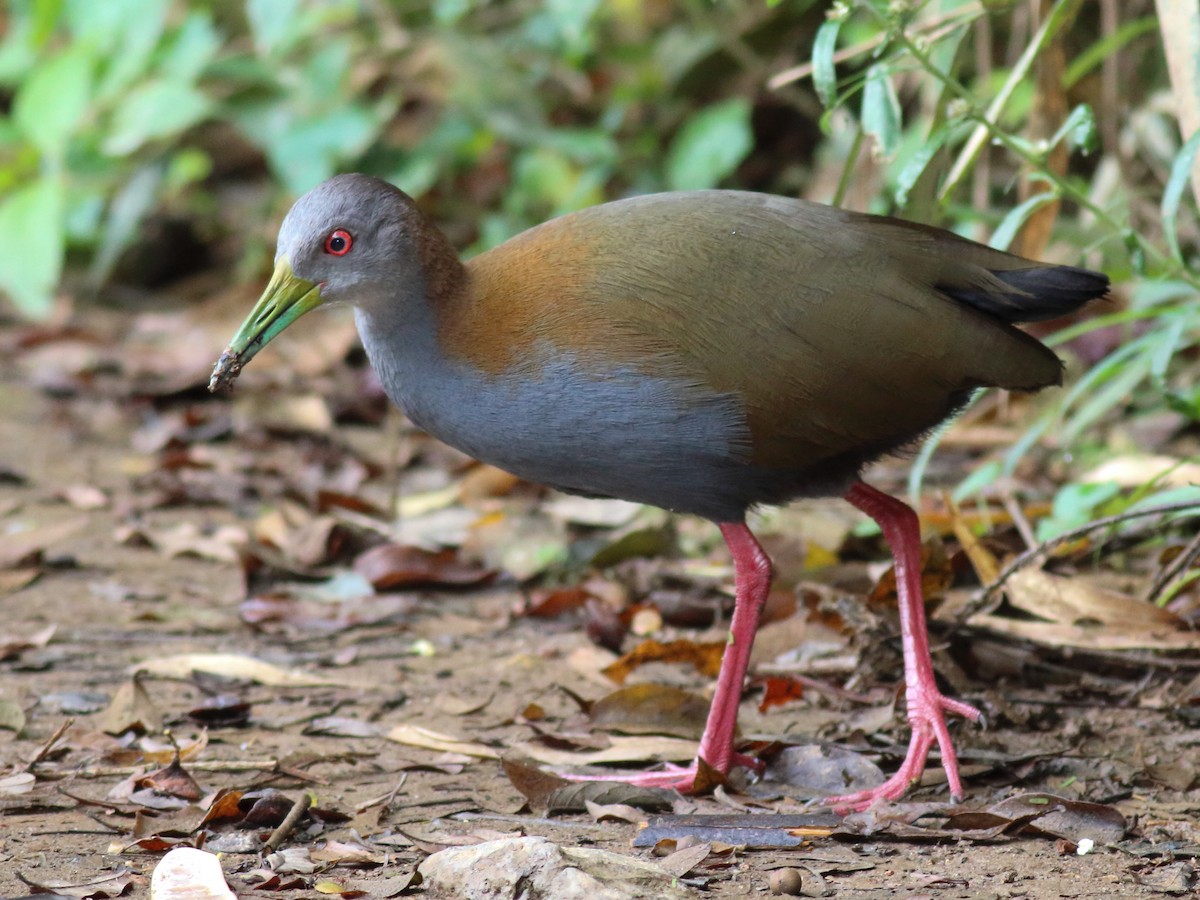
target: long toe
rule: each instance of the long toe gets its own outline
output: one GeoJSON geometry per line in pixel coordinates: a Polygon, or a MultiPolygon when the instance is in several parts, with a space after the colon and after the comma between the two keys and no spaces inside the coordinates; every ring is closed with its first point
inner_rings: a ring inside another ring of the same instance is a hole
{"type": "Polygon", "coordinates": [[[559,773],[559,776],[569,781],[580,782],[597,781],[623,783],[637,787],[656,788],[679,791],[684,794],[701,793],[712,787],[699,784],[699,766],[696,761],[688,766],[682,767],[670,764],[660,771],[597,775],[593,774],[559,773]]]}
{"type": "Polygon", "coordinates": [[[945,718],[947,710],[975,721],[981,716],[979,710],[965,703],[946,697],[936,690],[918,691],[908,701],[908,716],[913,735],[906,756],[896,773],[879,786],[849,794],[827,798],[825,803],[839,812],[864,810],[876,802],[899,800],[923,774],[930,749],[935,741],[938,745],[951,794],[957,799],[963,794],[957,758],[949,733],[945,718]]]}

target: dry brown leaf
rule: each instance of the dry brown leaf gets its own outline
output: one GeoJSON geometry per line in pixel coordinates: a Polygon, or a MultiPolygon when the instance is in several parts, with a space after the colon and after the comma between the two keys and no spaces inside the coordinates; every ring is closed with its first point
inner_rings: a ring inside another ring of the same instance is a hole
{"type": "Polygon", "coordinates": [[[458,498],[461,503],[470,504],[489,498],[504,496],[512,492],[521,481],[518,477],[496,467],[483,464],[471,468],[460,481],[458,487],[458,498]]]}
{"type": "Polygon", "coordinates": [[[194,778],[183,768],[177,756],[168,766],[145,775],[135,780],[134,784],[136,788],[148,788],[157,793],[195,802],[204,796],[204,792],[194,778]]]}
{"type": "Polygon", "coordinates": [[[208,746],[209,740],[208,732],[205,728],[196,738],[190,740],[177,738],[174,734],[175,743],[170,744],[156,740],[149,735],[137,743],[142,752],[142,760],[148,763],[167,764],[177,757],[184,761],[198,758],[208,746]]]}
{"type": "Polygon", "coordinates": [[[947,499],[954,533],[981,583],[986,585],[994,583],[1000,574],[1000,561],[984,546],[963,516],[960,507],[948,497],[947,499]]]}
{"type": "Polygon", "coordinates": [[[645,814],[631,805],[623,803],[597,803],[590,800],[585,800],[585,808],[595,822],[622,822],[632,824],[637,824],[646,821],[645,814]]]}
{"type": "Polygon", "coordinates": [[[57,630],[57,625],[50,625],[39,630],[29,637],[24,639],[16,638],[0,643],[0,661],[14,658],[25,651],[33,649],[41,649],[47,645],[57,630]]]}
{"type": "Polygon", "coordinates": [[[618,684],[623,684],[630,674],[639,667],[649,662],[684,663],[692,665],[700,674],[712,678],[718,674],[726,645],[725,641],[709,642],[698,642],[687,640],[664,642],[649,640],[642,643],[632,651],[604,669],[602,673],[618,684]]]}
{"type": "Polygon", "coordinates": [[[375,852],[360,844],[354,844],[333,840],[329,840],[323,846],[310,851],[310,857],[315,861],[347,865],[382,865],[386,860],[385,854],[375,852]]]}
{"type": "Polygon", "coordinates": [[[462,754],[467,756],[486,759],[499,759],[500,755],[496,750],[481,743],[462,740],[456,737],[414,725],[399,725],[390,730],[386,735],[387,739],[405,745],[443,752],[462,754]]]}
{"type": "Polygon", "coordinates": [[[682,878],[711,855],[713,849],[711,843],[706,842],[679,849],[658,861],[658,865],[674,878],[682,878]]]}
{"type": "Polygon", "coordinates": [[[120,686],[107,708],[101,715],[98,722],[99,727],[108,734],[119,735],[131,730],[139,733],[160,731],[162,727],[162,716],[138,678],[134,677],[120,686]]]}
{"type": "MultiPolygon", "coordinates": [[[[954,575],[951,562],[940,539],[934,537],[923,542],[921,550],[921,588],[926,604],[943,596],[953,583],[954,575]]],[[[889,567],[875,585],[868,599],[869,605],[895,608],[898,601],[894,567],[889,567]]]]}
{"type": "Polygon", "coordinates": [[[29,585],[41,574],[41,569],[34,567],[6,570],[0,570],[0,598],[13,593],[29,585]]]}
{"type": "Polygon", "coordinates": [[[233,414],[235,430],[245,431],[257,428],[272,428],[284,431],[306,431],[324,434],[333,428],[333,418],[325,398],[315,394],[284,396],[246,391],[236,394],[233,414]]]}
{"type": "Polygon", "coordinates": [[[104,491],[92,485],[82,484],[67,485],[59,491],[58,495],[74,508],[81,510],[90,510],[103,509],[109,505],[109,497],[104,491]]]}
{"type": "Polygon", "coordinates": [[[213,529],[203,529],[194,522],[184,521],[170,527],[160,529],[140,528],[128,528],[118,529],[118,539],[123,543],[136,543],[140,540],[147,542],[167,558],[189,555],[221,562],[234,563],[240,562],[239,550],[249,542],[248,532],[243,527],[232,525],[223,525],[213,529]]]}
{"type": "Polygon", "coordinates": [[[417,547],[385,544],[363,552],[354,562],[354,570],[378,589],[383,590],[433,585],[462,587],[482,584],[492,579],[496,572],[461,560],[456,550],[450,549],[433,552],[417,547]]]}
{"type": "Polygon", "coordinates": [[[1200,461],[1182,459],[1164,455],[1149,455],[1142,454],[1118,456],[1108,460],[1079,478],[1081,483],[1115,483],[1126,488],[1140,488],[1152,482],[1162,488],[1186,487],[1200,482],[1200,461]]]}
{"type": "Polygon", "coordinates": [[[513,748],[513,752],[530,758],[540,763],[555,766],[577,766],[632,762],[665,761],[679,762],[692,761],[698,749],[698,741],[678,738],[658,736],[629,736],[613,735],[608,747],[595,750],[576,752],[549,747],[533,741],[523,742],[513,748]]]}
{"type": "Polygon", "coordinates": [[[593,725],[603,729],[635,734],[659,734],[698,739],[703,731],[710,707],[709,702],[696,694],[671,686],[649,683],[644,683],[621,688],[590,704],[589,716],[593,725]]]}
{"type": "Polygon", "coordinates": [[[182,654],[145,660],[133,667],[132,672],[142,672],[159,677],[186,679],[196,672],[203,672],[227,678],[253,682],[270,686],[287,686],[291,687],[326,686],[367,687],[357,682],[282,668],[250,657],[233,654],[182,654]]]}
{"type": "Polygon", "coordinates": [[[33,527],[26,530],[6,533],[0,547],[0,569],[24,567],[39,561],[46,550],[72,536],[86,527],[89,521],[85,516],[33,527]]]}
{"type": "Polygon", "coordinates": [[[1083,578],[1059,576],[1036,569],[1025,569],[1015,573],[1006,583],[1006,592],[1013,606],[1034,616],[1036,620],[1012,618],[990,614],[973,616],[970,623],[1050,646],[1067,646],[1099,650],[1155,649],[1162,650],[1200,649],[1200,633],[1189,629],[1172,613],[1139,599],[1101,588],[1083,578]]]}

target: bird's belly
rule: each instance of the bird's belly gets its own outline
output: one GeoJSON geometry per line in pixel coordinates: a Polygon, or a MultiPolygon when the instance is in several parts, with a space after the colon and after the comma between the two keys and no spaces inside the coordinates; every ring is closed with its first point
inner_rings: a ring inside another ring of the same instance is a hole
{"type": "Polygon", "coordinates": [[[740,477],[750,453],[750,438],[740,400],[676,380],[651,378],[634,370],[618,370],[595,375],[565,359],[546,365],[537,375],[486,377],[472,371],[448,371],[436,378],[427,370],[403,383],[385,386],[394,400],[416,424],[441,440],[473,456],[527,479],[568,491],[626,499],[721,520],[738,520],[752,500],[750,486],[740,477]]]}

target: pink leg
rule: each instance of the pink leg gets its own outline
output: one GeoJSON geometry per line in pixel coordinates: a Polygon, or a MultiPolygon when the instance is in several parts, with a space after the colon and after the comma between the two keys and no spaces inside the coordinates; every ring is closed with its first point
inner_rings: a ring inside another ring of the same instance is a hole
{"type": "Polygon", "coordinates": [[[760,769],[759,761],[734,751],[734,734],[744,682],[761,613],[769,592],[772,576],[771,562],[745,522],[718,524],[732,554],[735,571],[735,602],[728,643],[723,656],[716,689],[698,751],[697,761],[686,767],[670,766],[663,771],[607,776],[563,776],[573,780],[604,780],[619,781],[641,786],[660,787],[688,792],[695,788],[701,759],[709,769],[725,776],[735,764],[760,769]]]}
{"type": "Polygon", "coordinates": [[[937,688],[930,654],[924,604],[921,591],[919,522],[915,512],[904,503],[861,482],[856,482],[844,495],[849,502],[873,518],[880,526],[893,554],[898,595],[905,674],[907,715],[912,729],[912,735],[907,754],[899,770],[883,784],[875,788],[826,799],[826,803],[841,809],[851,808],[864,809],[876,801],[899,799],[924,771],[928,754],[935,740],[939,747],[951,794],[958,799],[963,794],[957,759],[943,714],[948,710],[976,721],[980,714],[973,706],[944,697],[937,688]]]}

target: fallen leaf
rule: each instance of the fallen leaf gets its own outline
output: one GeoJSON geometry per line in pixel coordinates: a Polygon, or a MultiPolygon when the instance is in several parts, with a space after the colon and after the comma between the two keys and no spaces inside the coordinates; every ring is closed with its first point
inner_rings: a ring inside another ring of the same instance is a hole
{"type": "Polygon", "coordinates": [[[448,549],[432,552],[419,547],[385,544],[362,553],[354,562],[354,570],[369,581],[376,589],[382,590],[420,586],[472,586],[486,583],[495,577],[495,572],[476,565],[462,562],[454,549],[448,549]]]}
{"type": "Polygon", "coordinates": [[[696,694],[671,686],[646,683],[621,688],[593,702],[587,712],[593,725],[603,729],[634,734],[664,734],[679,737],[698,739],[704,730],[711,703],[696,694]]]}
{"type": "Polygon", "coordinates": [[[36,776],[29,772],[18,772],[7,775],[0,776],[0,794],[7,794],[11,795],[22,794],[32,791],[36,784],[36,776]]]}
{"type": "Polygon", "coordinates": [[[57,625],[52,624],[41,629],[29,637],[10,639],[0,643],[0,661],[4,661],[17,658],[23,652],[33,649],[40,649],[47,646],[57,630],[57,625]]]}
{"type": "Polygon", "coordinates": [[[134,673],[142,672],[159,677],[183,679],[191,678],[194,672],[203,672],[224,678],[258,683],[263,685],[296,687],[329,686],[366,687],[356,682],[281,668],[248,656],[215,654],[182,654],[145,660],[131,668],[134,673]]]}
{"type": "Polygon", "coordinates": [[[67,485],[59,491],[58,495],[73,507],[80,510],[94,510],[106,508],[110,501],[106,493],[95,486],[83,484],[67,485]]]}
{"type": "Polygon", "coordinates": [[[763,696],[759,703],[759,712],[764,713],[778,706],[797,701],[803,698],[805,691],[804,683],[798,679],[785,676],[767,676],[753,680],[753,685],[763,687],[763,696]]]}
{"type": "Polygon", "coordinates": [[[1013,574],[1004,587],[1011,605],[1033,618],[1019,618],[990,614],[978,614],[969,620],[970,624],[1050,646],[1063,646],[1102,650],[1156,649],[1163,650],[1200,650],[1200,633],[1189,628],[1173,613],[1142,600],[1099,587],[1084,578],[1059,576],[1036,569],[1024,569],[1013,574]]]}
{"type": "Polygon", "coordinates": [[[108,707],[99,718],[98,724],[101,730],[114,735],[119,735],[131,730],[137,733],[158,732],[162,727],[162,717],[139,678],[135,677],[124,683],[117,691],[108,707]]]}
{"type": "MultiPolygon", "coordinates": [[[[597,823],[608,822],[621,822],[631,824],[637,824],[645,821],[645,815],[632,805],[624,803],[597,803],[587,799],[585,806],[588,813],[597,823]]],[[[668,806],[659,808],[671,809],[668,800],[668,806]]],[[[591,782],[591,784],[599,784],[599,782],[591,782]]]]}
{"type": "Polygon", "coordinates": [[[634,670],[645,664],[653,662],[690,664],[702,675],[712,678],[718,674],[726,645],[724,641],[703,643],[686,640],[677,640],[666,643],[648,639],[603,670],[603,674],[618,684],[622,684],[634,670]]]}
{"type": "Polygon", "coordinates": [[[158,793],[195,802],[205,794],[196,781],[183,767],[177,757],[165,768],[148,773],[135,781],[137,788],[148,788],[158,793]]]}
{"type": "Polygon", "coordinates": [[[117,871],[80,882],[41,882],[27,877],[19,871],[15,872],[16,877],[39,893],[47,893],[90,900],[101,900],[105,898],[122,896],[134,883],[134,876],[131,870],[123,866],[117,871]]]}
{"type": "Polygon", "coordinates": [[[518,744],[512,751],[544,764],[565,767],[630,762],[667,761],[681,762],[693,760],[698,748],[698,741],[662,736],[632,736],[612,735],[608,747],[595,750],[576,752],[549,747],[534,741],[526,741],[518,744]]]}
{"type": "Polygon", "coordinates": [[[499,759],[500,755],[497,751],[483,744],[464,740],[415,725],[397,725],[386,734],[387,739],[405,745],[444,752],[457,753],[472,757],[488,759],[499,759]]]}
{"type": "Polygon", "coordinates": [[[704,842],[677,850],[669,855],[659,860],[658,865],[666,872],[676,878],[683,878],[712,854],[712,843],[704,842]]]}
{"type": "Polygon", "coordinates": [[[167,528],[119,528],[117,536],[122,543],[135,544],[140,540],[146,541],[160,553],[169,558],[187,555],[229,563],[238,563],[240,558],[239,551],[249,543],[248,531],[240,526],[224,525],[210,529],[203,529],[194,522],[185,521],[167,528]]]}
{"type": "Polygon", "coordinates": [[[9,530],[3,536],[3,540],[0,544],[0,569],[22,568],[39,563],[47,550],[79,532],[87,526],[89,521],[85,516],[15,531],[9,530]]]}

